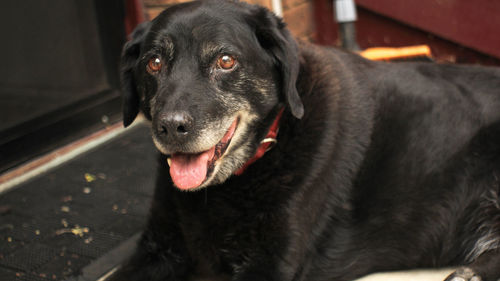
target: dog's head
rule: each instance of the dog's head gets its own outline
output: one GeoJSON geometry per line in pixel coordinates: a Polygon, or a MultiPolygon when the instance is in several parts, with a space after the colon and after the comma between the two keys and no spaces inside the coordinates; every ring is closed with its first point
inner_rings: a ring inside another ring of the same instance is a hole
{"type": "Polygon", "coordinates": [[[296,118],[302,118],[303,107],[295,85],[299,69],[297,45],[280,19],[264,8],[243,3],[242,2],[212,1],[186,3],[170,7],[151,22],[140,25],[134,32],[130,41],[123,48],[121,73],[124,102],[124,126],[133,122],[140,109],[151,122],[154,142],[159,150],[170,157],[170,173],[175,186],[185,190],[192,190],[223,182],[252,157],[280,108],[286,106],[296,118]]]}

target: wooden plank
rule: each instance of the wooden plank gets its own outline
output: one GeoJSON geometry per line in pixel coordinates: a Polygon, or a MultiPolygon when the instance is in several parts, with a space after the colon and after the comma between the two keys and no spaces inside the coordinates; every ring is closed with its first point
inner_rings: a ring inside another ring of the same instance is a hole
{"type": "Polygon", "coordinates": [[[486,0],[426,0],[412,1],[390,0],[356,0],[357,5],[367,9],[391,18],[439,36],[462,45],[496,57],[500,59],[500,16],[500,1],[486,0]]]}

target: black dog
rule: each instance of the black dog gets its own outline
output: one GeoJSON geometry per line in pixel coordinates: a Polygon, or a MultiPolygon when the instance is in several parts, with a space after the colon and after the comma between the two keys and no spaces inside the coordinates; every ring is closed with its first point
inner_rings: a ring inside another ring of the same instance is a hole
{"type": "Polygon", "coordinates": [[[140,110],[151,120],[154,141],[162,154],[156,191],[148,224],[135,254],[111,280],[186,280],[200,276],[216,279],[249,280],[351,280],[372,272],[427,267],[462,266],[448,280],[498,280],[500,274],[500,69],[475,66],[438,65],[430,63],[407,63],[393,64],[368,61],[354,54],[302,43],[297,45],[281,21],[264,8],[243,3],[211,0],[177,5],[168,9],[151,22],[141,25],[124,48],[122,75],[125,101],[124,124],[129,125],[140,110]]]}

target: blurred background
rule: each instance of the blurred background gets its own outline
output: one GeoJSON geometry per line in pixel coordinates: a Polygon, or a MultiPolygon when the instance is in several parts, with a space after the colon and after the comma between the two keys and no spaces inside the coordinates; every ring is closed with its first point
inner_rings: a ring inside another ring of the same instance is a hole
{"type": "MultiPolygon", "coordinates": [[[[175,0],[58,0],[44,1],[27,0],[23,1],[3,1],[0,5],[0,184],[0,280],[96,280],[118,264],[117,259],[109,256],[114,249],[130,247],[142,227],[152,192],[154,169],[144,163],[154,163],[155,154],[146,125],[141,125],[126,132],[121,128],[121,106],[118,71],[121,48],[128,35],[139,22],[152,19],[168,6],[183,1],[175,0]],[[123,166],[132,158],[141,168],[123,166]],[[67,160],[51,165],[63,156],[67,160]],[[98,144],[85,146],[97,140],[98,144]]],[[[265,6],[282,16],[292,33],[299,39],[324,45],[346,47],[356,51],[374,47],[397,47],[428,45],[434,61],[445,63],[500,65],[500,1],[482,0],[356,0],[355,15],[342,15],[339,9],[350,4],[343,0],[247,0],[252,3],[265,6]]]]}

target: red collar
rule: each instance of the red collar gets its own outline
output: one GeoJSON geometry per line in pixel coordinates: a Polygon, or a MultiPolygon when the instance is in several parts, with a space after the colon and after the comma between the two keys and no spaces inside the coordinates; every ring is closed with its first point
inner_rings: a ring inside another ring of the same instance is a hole
{"type": "Polygon", "coordinates": [[[264,139],[263,139],[254,156],[245,163],[241,168],[234,172],[235,175],[240,175],[252,164],[259,159],[277,143],[276,137],[278,133],[279,127],[279,122],[283,114],[284,108],[282,108],[278,113],[267,134],[264,139]]]}

